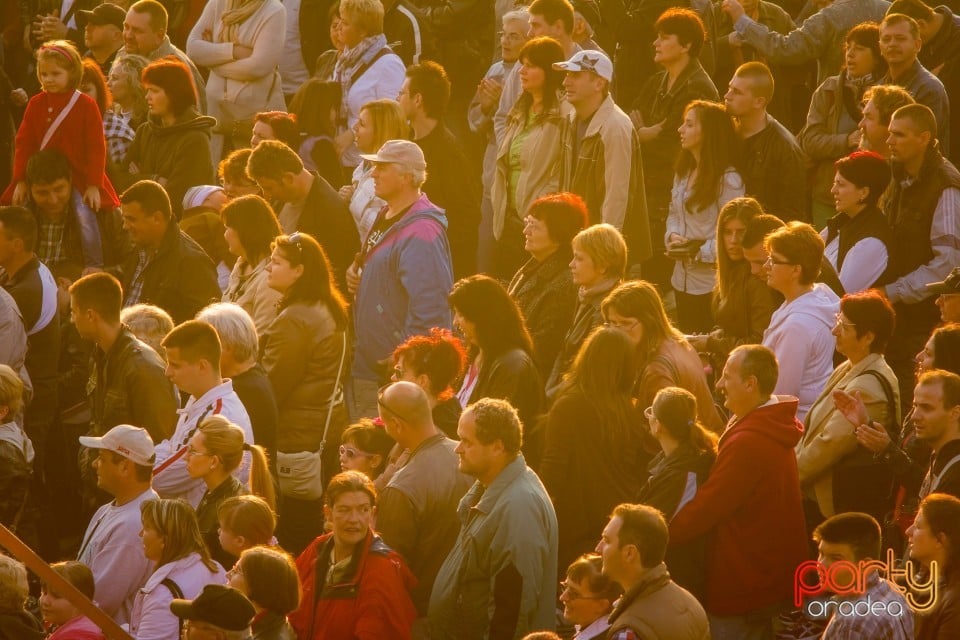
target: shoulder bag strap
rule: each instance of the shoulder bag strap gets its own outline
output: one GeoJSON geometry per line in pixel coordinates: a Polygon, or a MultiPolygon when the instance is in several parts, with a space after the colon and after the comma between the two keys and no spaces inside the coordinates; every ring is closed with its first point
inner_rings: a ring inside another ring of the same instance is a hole
{"type": "Polygon", "coordinates": [[[328,403],[328,409],[321,443],[317,454],[322,456],[325,448],[329,428],[331,421],[337,395],[340,389],[342,373],[343,371],[347,349],[346,332],[346,327],[342,332],[343,346],[335,384],[328,403]]]}
{"type": "Polygon", "coordinates": [[[358,68],[351,77],[350,81],[351,85],[355,84],[358,79],[376,63],[379,59],[388,54],[393,52],[389,46],[385,46],[372,58],[367,62],[358,68]]]}
{"type": "Polygon", "coordinates": [[[885,395],[887,403],[888,416],[887,423],[884,427],[890,436],[892,442],[896,442],[899,435],[900,418],[897,414],[894,392],[888,380],[876,370],[866,370],[857,376],[869,375],[875,378],[881,386],[885,395]]]}
{"type": "Polygon", "coordinates": [[[960,454],[957,454],[947,462],[938,474],[934,475],[932,473],[932,465],[930,475],[933,477],[930,485],[929,493],[932,493],[936,491],[939,484],[942,479],[946,474],[948,470],[958,463],[960,463],[960,454]]]}
{"type": "MultiPolygon", "coordinates": [[[[161,584],[169,590],[175,599],[184,599],[184,595],[180,587],[175,581],[168,577],[162,580],[161,584]]],[[[182,637],[183,633],[183,619],[178,617],[179,633],[178,637],[182,637]]]]}
{"type": "Polygon", "coordinates": [[[79,91],[75,90],[69,101],[63,110],[58,115],[47,130],[40,144],[40,150],[42,150],[46,147],[53,135],[63,122],[78,100],[81,94],[79,91]]]}

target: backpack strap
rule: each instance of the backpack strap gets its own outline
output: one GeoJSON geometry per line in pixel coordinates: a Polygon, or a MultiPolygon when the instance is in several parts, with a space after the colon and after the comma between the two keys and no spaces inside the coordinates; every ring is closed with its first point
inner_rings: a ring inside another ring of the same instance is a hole
{"type": "MultiPolygon", "coordinates": [[[[175,599],[184,599],[184,595],[180,587],[175,581],[168,577],[161,581],[161,585],[167,588],[171,593],[175,599]]],[[[178,632],[178,637],[182,637],[183,633],[183,619],[178,617],[178,623],[179,627],[178,632]]]]}

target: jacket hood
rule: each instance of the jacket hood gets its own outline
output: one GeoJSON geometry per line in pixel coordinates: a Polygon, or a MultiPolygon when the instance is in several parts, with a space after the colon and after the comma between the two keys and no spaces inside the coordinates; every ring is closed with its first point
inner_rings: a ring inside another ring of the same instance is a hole
{"type": "Polygon", "coordinates": [[[838,311],[839,297],[826,285],[822,283],[816,283],[812,291],[803,295],[789,303],[784,303],[773,315],[767,331],[772,331],[782,324],[802,316],[804,324],[811,321],[821,323],[829,330],[833,328],[836,321],[835,315],[838,311]]]}
{"type": "Polygon", "coordinates": [[[738,433],[752,432],[768,438],[785,448],[793,449],[800,440],[803,433],[803,426],[796,418],[799,401],[795,396],[773,396],[776,402],[758,407],[729,427],[721,437],[721,441],[738,433]]]}
{"type": "Polygon", "coordinates": [[[149,116],[147,121],[154,134],[158,136],[168,136],[182,133],[193,130],[205,131],[209,134],[213,128],[217,125],[217,120],[213,117],[200,114],[195,107],[190,107],[179,115],[171,126],[164,126],[160,123],[160,119],[152,115],[149,116]]]}

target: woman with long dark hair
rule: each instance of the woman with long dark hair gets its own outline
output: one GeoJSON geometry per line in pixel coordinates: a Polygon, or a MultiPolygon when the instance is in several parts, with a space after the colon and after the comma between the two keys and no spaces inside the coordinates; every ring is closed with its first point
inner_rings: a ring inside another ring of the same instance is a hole
{"type": "Polygon", "coordinates": [[[759,344],[772,315],[778,304],[774,293],[763,281],[752,275],[749,262],[744,258],[742,242],[747,225],[754,217],[764,214],[760,205],[754,198],[742,197],[731,200],[721,209],[717,222],[716,240],[717,246],[717,263],[716,286],[713,294],[712,307],[715,328],[708,333],[688,337],[690,344],[700,352],[709,354],[711,364],[715,372],[721,372],[728,355],[734,348],[743,344],[759,344]]]}
{"type": "Polygon", "coordinates": [[[267,270],[267,285],[282,294],[277,316],[262,338],[260,360],[271,382],[279,411],[277,446],[281,480],[280,521],[276,535],[286,549],[299,553],[322,529],[321,501],[319,493],[295,491],[283,482],[284,455],[322,451],[321,464],[323,484],[339,470],[337,445],[348,422],[342,394],[342,385],[349,377],[347,326],[347,305],[335,283],[329,261],[320,244],[306,233],[277,236],[267,270]]]}
{"type": "Polygon", "coordinates": [[[144,179],[154,180],[162,185],[168,193],[174,213],[178,219],[182,213],[182,204],[186,191],[193,186],[214,184],[215,177],[210,157],[210,134],[217,121],[213,118],[199,113],[197,93],[191,71],[183,62],[172,56],[152,61],[143,71],[142,82],[148,107],[148,119],[138,128],[125,160],[131,183],[144,179]]]}
{"type": "Polygon", "coordinates": [[[583,344],[546,417],[544,427],[544,451],[539,473],[555,507],[559,529],[558,566],[566,566],[596,545],[596,538],[616,504],[636,501],[642,476],[635,470],[645,457],[639,431],[635,428],[638,418],[632,394],[636,373],[636,355],[626,335],[613,328],[597,327],[583,344]]]}
{"type": "Polygon", "coordinates": [[[550,37],[539,37],[526,42],[519,54],[519,75],[522,93],[507,116],[506,132],[498,150],[495,175],[491,190],[493,213],[493,232],[498,241],[496,256],[497,275],[504,280],[509,279],[524,262],[523,235],[523,217],[535,198],[559,191],[560,132],[562,121],[558,94],[565,74],[553,68],[553,64],[565,60],[566,56],[558,42],[550,37]]]}
{"type": "Polygon", "coordinates": [[[934,492],[920,503],[916,519],[907,533],[910,542],[909,551],[911,559],[918,561],[929,579],[932,564],[936,563],[938,573],[937,598],[931,610],[915,617],[915,640],[945,640],[960,636],[960,501],[955,496],[934,492]]]}
{"type": "Polygon", "coordinates": [[[705,332],[712,328],[710,303],[716,280],[715,264],[717,259],[716,224],[720,209],[729,201],[745,194],[744,182],[734,167],[739,142],[732,119],[723,105],[696,99],[687,106],[679,129],[681,150],[678,160],[666,228],[665,241],[668,256],[676,260],[671,281],[676,297],[678,324],[685,333],[705,332]]]}
{"type": "Polygon", "coordinates": [[[463,408],[485,397],[507,399],[517,410],[525,431],[523,451],[529,465],[536,469],[542,449],[542,439],[537,436],[535,423],[542,404],[542,383],[533,359],[533,344],[517,305],[498,281],[483,275],[474,275],[454,283],[448,299],[454,314],[454,324],[462,334],[469,348],[469,364],[457,396],[463,408]]]}
{"type": "Polygon", "coordinates": [[[277,306],[282,294],[267,284],[267,267],[270,260],[272,242],[282,232],[276,215],[268,202],[258,195],[246,195],[233,199],[226,204],[220,214],[225,228],[224,235],[228,249],[237,259],[231,272],[226,290],[223,296],[223,302],[232,302],[242,307],[254,321],[258,335],[263,335],[277,315],[277,306]]]}
{"type": "Polygon", "coordinates": [[[697,400],[698,420],[714,433],[723,432],[723,422],[715,407],[700,358],[681,333],[671,325],[660,297],[653,285],[644,281],[632,281],[621,284],[602,301],[601,309],[605,323],[622,331],[627,335],[636,352],[640,374],[635,386],[635,396],[640,407],[650,407],[658,391],[666,387],[680,387],[691,391],[697,400]]]}

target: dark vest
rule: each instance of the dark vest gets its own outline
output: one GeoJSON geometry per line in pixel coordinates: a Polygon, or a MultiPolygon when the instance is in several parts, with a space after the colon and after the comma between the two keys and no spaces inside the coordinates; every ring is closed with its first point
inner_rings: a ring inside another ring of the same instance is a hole
{"type": "Polygon", "coordinates": [[[930,242],[930,233],[935,209],[944,189],[951,188],[960,188],[960,173],[940,152],[936,147],[930,147],[918,177],[910,186],[904,186],[903,181],[906,176],[901,166],[893,164],[893,177],[884,208],[884,212],[890,225],[895,242],[891,243],[891,250],[889,266],[885,276],[888,282],[909,274],[935,257],[930,242]]]}
{"type": "MultiPolygon", "coordinates": [[[[828,220],[828,233],[826,244],[830,243],[839,236],[836,272],[840,273],[846,255],[857,243],[866,238],[877,238],[883,243],[889,256],[892,250],[891,233],[890,226],[882,211],[875,206],[870,206],[854,218],[850,218],[844,214],[840,213],[828,220]]],[[[876,282],[870,284],[872,288],[889,282],[883,274],[876,282]]]]}

